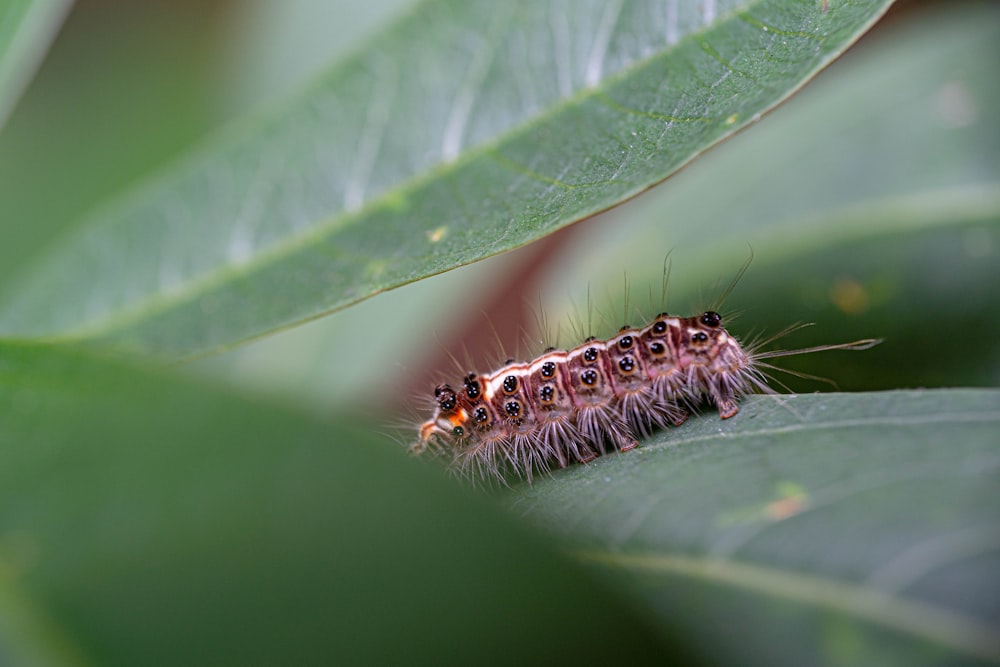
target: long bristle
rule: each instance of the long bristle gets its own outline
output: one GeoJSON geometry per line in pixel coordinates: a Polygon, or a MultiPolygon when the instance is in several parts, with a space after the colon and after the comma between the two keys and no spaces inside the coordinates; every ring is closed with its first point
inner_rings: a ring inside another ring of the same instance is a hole
{"type": "Polygon", "coordinates": [[[754,362],[754,368],[758,374],[764,378],[758,382],[754,379],[753,383],[760,393],[769,394],[773,394],[777,393],[770,384],[776,384],[784,391],[790,393],[794,393],[790,387],[774,375],[771,371],[775,371],[784,373],[805,379],[810,379],[833,384],[829,379],[818,376],[806,374],[760,362],[754,362]]]}
{"type": "Polygon", "coordinates": [[[762,333],[756,336],[750,341],[743,346],[750,352],[769,346],[779,340],[795,332],[815,325],[814,323],[798,322],[787,326],[776,333],[764,338],[762,333]]]}
{"type": "Polygon", "coordinates": [[[754,257],[752,247],[748,248],[750,252],[749,256],[727,288],[723,292],[713,305],[712,310],[716,312],[720,310],[725,301],[735,288],[751,265],[754,257]]]}
{"type": "Polygon", "coordinates": [[[805,354],[824,351],[839,350],[852,350],[856,351],[867,350],[881,343],[884,339],[862,339],[860,340],[847,343],[822,345],[790,350],[777,350],[754,353],[753,358],[757,360],[767,359],[805,354]]]}
{"type": "MultiPolygon", "coordinates": [[[[661,280],[661,291],[659,308],[659,312],[665,311],[668,297],[669,280],[672,267],[670,256],[673,250],[671,250],[664,256],[662,279],[661,280]]],[[[651,306],[653,303],[652,298],[651,300],[651,306]]]]}

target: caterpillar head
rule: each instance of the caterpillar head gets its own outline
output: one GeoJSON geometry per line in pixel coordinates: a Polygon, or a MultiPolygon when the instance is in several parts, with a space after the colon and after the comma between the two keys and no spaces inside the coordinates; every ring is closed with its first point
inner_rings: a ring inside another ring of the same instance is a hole
{"type": "Polygon", "coordinates": [[[450,445],[464,438],[467,432],[465,424],[468,419],[468,414],[459,395],[447,384],[442,384],[435,388],[434,393],[436,404],[434,415],[420,426],[418,442],[411,447],[411,453],[420,454],[435,442],[450,445]]]}

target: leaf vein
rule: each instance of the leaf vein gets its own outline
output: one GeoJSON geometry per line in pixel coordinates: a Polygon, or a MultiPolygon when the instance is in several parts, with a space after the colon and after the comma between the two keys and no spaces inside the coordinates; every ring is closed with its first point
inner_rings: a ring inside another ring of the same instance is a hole
{"type": "Polygon", "coordinates": [[[977,619],[953,610],[836,580],[733,561],[654,553],[613,553],[605,551],[582,551],[574,554],[579,560],[630,571],[642,571],[696,578],[836,612],[934,642],[960,653],[993,662],[1000,662],[1000,639],[991,627],[977,619]]]}

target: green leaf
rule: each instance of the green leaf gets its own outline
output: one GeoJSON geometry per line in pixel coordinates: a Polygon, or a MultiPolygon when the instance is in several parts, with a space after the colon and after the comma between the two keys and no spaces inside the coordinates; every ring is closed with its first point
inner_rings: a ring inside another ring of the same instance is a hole
{"type": "Polygon", "coordinates": [[[841,3],[753,0],[730,3],[664,3],[450,2],[426,2],[282,109],[234,128],[141,189],[99,211],[8,290],[0,315],[0,333],[97,339],[130,350],[182,356],[212,350],[326,313],[401,284],[512,248],[636,195],[783,100],[849,45],[886,10],[889,0],[841,3]]]}
{"type": "Polygon", "coordinates": [[[2,127],[45,53],[50,41],[55,35],[70,4],[69,0],[6,0],[0,7],[0,127],[2,127]]]}
{"type": "Polygon", "coordinates": [[[624,582],[667,624],[695,640],[709,660],[730,664],[819,665],[852,664],[952,664],[1000,661],[1000,641],[994,631],[1000,618],[1000,423],[1000,390],[951,390],[755,397],[745,400],[737,417],[723,422],[711,414],[662,433],[631,452],[604,457],[589,465],[570,468],[515,494],[511,507],[572,541],[571,554],[624,582]]]}
{"type": "Polygon", "coordinates": [[[162,375],[138,371],[70,349],[6,343],[0,349],[0,539],[0,659],[5,664],[185,665],[189,664],[507,664],[513,651],[528,661],[603,664],[631,656],[643,661],[671,648],[670,636],[637,618],[608,587],[595,584],[580,566],[553,554],[543,542],[481,499],[455,487],[348,420],[320,421],[257,404],[162,375]],[[592,624],[601,630],[580,638],[592,624]]]}
{"type": "Polygon", "coordinates": [[[747,255],[747,243],[767,251],[754,262],[885,236],[901,236],[962,223],[995,219],[1000,209],[1000,132],[990,112],[1000,105],[1000,83],[992,66],[1000,57],[1000,7],[990,5],[938,8],[883,29],[880,36],[847,55],[808,88],[753,129],[734,138],[662,187],[616,210],[619,224],[604,230],[580,255],[600,254],[605,261],[576,269],[567,280],[616,281],[625,263],[637,280],[659,281],[664,248],[634,243],[670,224],[669,243],[678,248],[678,281],[718,280],[722,260],[738,266],[747,255]]]}

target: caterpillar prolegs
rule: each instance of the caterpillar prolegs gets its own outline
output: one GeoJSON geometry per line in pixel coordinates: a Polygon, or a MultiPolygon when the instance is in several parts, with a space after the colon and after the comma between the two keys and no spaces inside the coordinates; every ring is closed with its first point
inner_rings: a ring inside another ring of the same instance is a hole
{"type": "Polygon", "coordinates": [[[623,327],[607,341],[590,338],[570,350],[550,349],[535,359],[524,363],[510,362],[488,374],[469,373],[457,389],[446,383],[433,390],[436,404],[433,416],[419,427],[419,438],[410,450],[418,454],[432,448],[446,455],[454,469],[468,477],[504,482],[507,472],[531,479],[532,474],[577,462],[586,463],[607,452],[630,450],[655,430],[682,424],[692,411],[707,403],[716,407],[722,420],[737,415],[739,398],[753,392],[775,393],[768,385],[765,359],[824,350],[864,350],[880,342],[874,339],[796,350],[759,351],[760,344],[745,348],[726,329],[718,312],[708,311],[694,317],[673,317],[663,312],[642,328],[623,327]]]}

